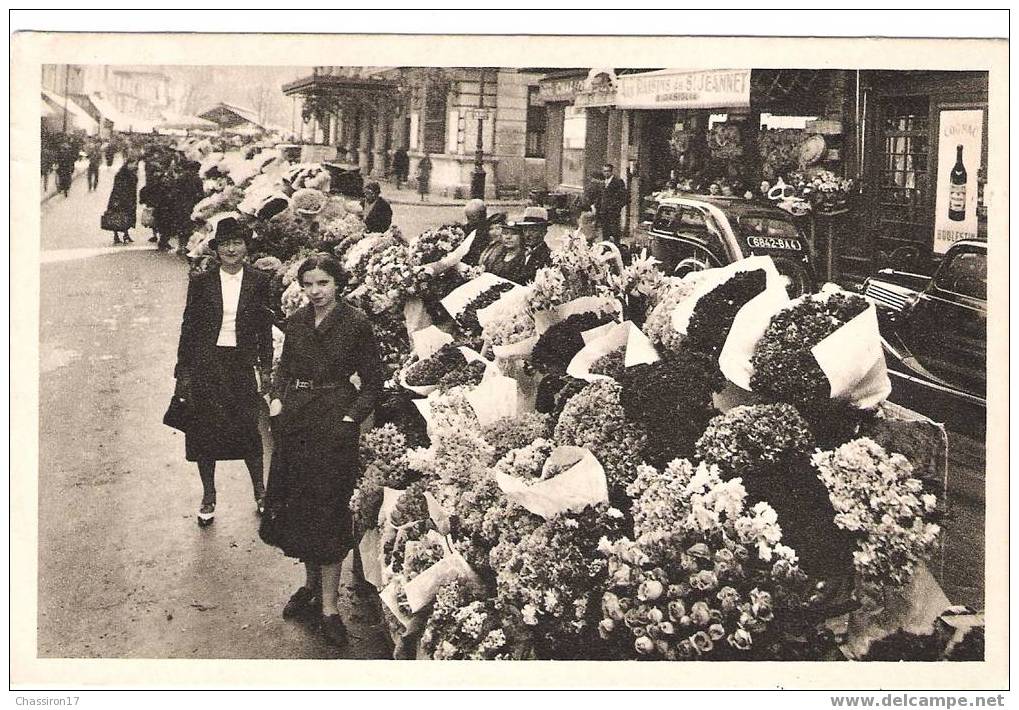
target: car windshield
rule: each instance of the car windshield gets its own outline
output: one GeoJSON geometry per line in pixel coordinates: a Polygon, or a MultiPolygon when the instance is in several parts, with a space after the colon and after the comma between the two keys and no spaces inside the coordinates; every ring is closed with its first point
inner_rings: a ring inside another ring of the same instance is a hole
{"type": "Polygon", "coordinates": [[[737,223],[743,236],[761,236],[787,238],[795,239],[801,236],[793,223],[777,218],[771,217],[747,215],[739,218],[737,223]]]}
{"type": "Polygon", "coordinates": [[[972,298],[986,300],[986,277],[987,271],[986,254],[978,252],[960,252],[953,256],[949,262],[939,272],[935,281],[938,288],[972,298]]]}

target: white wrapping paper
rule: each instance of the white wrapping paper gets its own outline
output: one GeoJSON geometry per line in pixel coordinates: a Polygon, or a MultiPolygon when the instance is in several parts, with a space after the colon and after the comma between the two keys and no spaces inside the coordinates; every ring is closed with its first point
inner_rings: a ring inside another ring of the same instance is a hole
{"type": "Polygon", "coordinates": [[[382,583],[381,561],[379,556],[380,546],[380,534],[378,529],[373,527],[365,532],[359,544],[359,550],[365,579],[377,589],[381,589],[382,583]]]}
{"type": "Polygon", "coordinates": [[[480,579],[460,554],[454,550],[448,549],[447,555],[404,585],[404,590],[411,609],[415,614],[433,601],[439,588],[456,579],[464,579],[476,583],[480,583],[480,579]]]}
{"type": "Polygon", "coordinates": [[[488,327],[489,322],[505,309],[517,309],[524,310],[525,306],[525,301],[532,291],[532,287],[515,285],[510,290],[500,295],[499,299],[490,305],[476,311],[479,323],[484,328],[488,327]]]}
{"type": "Polygon", "coordinates": [[[462,261],[470,249],[477,231],[472,231],[458,247],[442,258],[434,262],[422,266],[427,269],[434,275],[438,275],[446,271],[462,261]]]}
{"type": "Polygon", "coordinates": [[[743,390],[750,390],[750,379],[753,372],[751,360],[756,345],[766,330],[773,316],[790,303],[786,289],[780,286],[769,286],[743,306],[737,314],[718,358],[720,368],[727,380],[743,390]]]}
{"type": "Polygon", "coordinates": [[[486,290],[500,283],[512,284],[514,283],[489,272],[485,272],[479,276],[461,285],[440,301],[441,304],[451,316],[455,318],[463,312],[469,303],[486,290]]]}
{"type": "Polygon", "coordinates": [[[404,303],[403,310],[405,325],[409,338],[413,338],[413,334],[434,324],[422,299],[414,297],[409,299],[404,303]]]}
{"type": "Polygon", "coordinates": [[[750,256],[719,268],[706,270],[689,297],[680,302],[672,312],[672,324],[674,329],[681,334],[686,334],[690,318],[700,298],[707,294],[731,278],[738,273],[764,269],[766,277],[766,288],[775,285],[784,285],[784,279],[777,270],[771,258],[766,256],[750,256]]]}
{"type": "Polygon", "coordinates": [[[646,335],[631,321],[609,324],[608,329],[601,328],[593,329],[601,332],[601,336],[590,340],[586,340],[587,344],[572,359],[567,369],[567,374],[589,382],[613,378],[606,375],[589,372],[591,367],[599,358],[621,348],[625,348],[624,367],[629,367],[639,364],[650,364],[659,360],[659,355],[646,335]]]}
{"type": "Polygon", "coordinates": [[[397,587],[395,582],[390,582],[379,594],[380,599],[395,618],[404,628],[409,631],[415,627],[415,619],[405,614],[399,607],[397,599],[397,587]]]}
{"type": "Polygon", "coordinates": [[[450,531],[449,515],[441,505],[430,492],[425,492],[424,495],[429,516],[440,534],[444,535],[448,535],[450,531]]]}
{"type": "MultiPolygon", "coordinates": [[[[601,296],[587,296],[580,297],[560,306],[545,311],[535,312],[534,317],[537,333],[541,336],[553,325],[573,315],[591,312],[600,313],[606,312],[606,298],[601,296]]],[[[617,300],[612,310],[618,317],[622,312],[622,307],[617,300]]]]}
{"type": "Polygon", "coordinates": [[[404,493],[404,489],[394,489],[387,487],[383,487],[383,500],[378,515],[378,524],[381,526],[388,524],[390,519],[390,515],[400,497],[404,493]]]}
{"type": "Polygon", "coordinates": [[[863,409],[873,409],[891,394],[891,383],[888,375],[878,327],[876,308],[871,302],[866,311],[858,315],[812,348],[812,353],[831,384],[831,398],[843,400],[863,409]]]}
{"type": "Polygon", "coordinates": [[[413,347],[412,350],[419,360],[425,359],[434,354],[445,345],[453,342],[453,336],[434,325],[432,325],[414,332],[411,337],[413,347]]]}
{"type": "Polygon", "coordinates": [[[501,360],[526,359],[530,356],[538,340],[538,336],[534,335],[512,344],[502,345],[492,345],[492,351],[495,357],[501,360]]]}
{"type": "Polygon", "coordinates": [[[467,393],[466,397],[477,417],[482,427],[502,418],[516,416],[519,410],[519,398],[517,381],[510,377],[494,374],[485,378],[479,385],[467,393]]]}
{"type": "Polygon", "coordinates": [[[577,461],[569,469],[549,479],[533,481],[528,481],[503,473],[496,473],[496,482],[509,499],[523,506],[529,511],[546,519],[550,519],[566,511],[579,511],[588,506],[608,501],[608,489],[604,471],[601,465],[590,451],[579,447],[566,446],[553,449],[544,467],[577,461]]]}

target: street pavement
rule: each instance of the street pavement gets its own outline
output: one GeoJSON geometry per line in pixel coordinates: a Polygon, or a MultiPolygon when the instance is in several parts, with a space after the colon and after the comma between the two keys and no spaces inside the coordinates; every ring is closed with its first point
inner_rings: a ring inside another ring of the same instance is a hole
{"type": "MultiPolygon", "coordinates": [[[[75,181],[69,198],[55,197],[42,204],[38,654],[43,657],[208,658],[381,658],[388,652],[374,605],[359,600],[346,585],[350,583],[349,559],[344,568],[341,609],[351,632],[351,644],[340,651],[326,644],[313,627],[279,617],[284,603],[303,580],[302,566],[260,542],[248,476],[241,462],[221,462],[217,471],[218,503],[215,525],[201,530],[195,520],[201,491],[196,468],[184,460],[183,436],[160,423],[173,386],[172,371],[186,288],[186,265],[179,257],[152,249],[146,228],[133,230],[135,246],[112,247],[110,234],[98,229],[114,170],[103,167],[97,192],[87,193],[84,179],[75,181]]],[[[953,601],[983,607],[983,447],[978,441],[953,437],[951,484],[956,504],[949,522],[946,589],[953,601]]],[[[460,207],[396,205],[394,219],[408,234],[463,217],[460,207]]]]}

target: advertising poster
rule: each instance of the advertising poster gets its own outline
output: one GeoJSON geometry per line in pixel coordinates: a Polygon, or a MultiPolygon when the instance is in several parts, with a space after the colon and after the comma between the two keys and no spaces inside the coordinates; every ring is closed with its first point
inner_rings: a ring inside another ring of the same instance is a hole
{"type": "Polygon", "coordinates": [[[983,110],[942,110],[940,114],[940,123],[938,149],[934,253],[945,253],[956,241],[978,237],[977,221],[978,175],[981,163],[983,110]]]}

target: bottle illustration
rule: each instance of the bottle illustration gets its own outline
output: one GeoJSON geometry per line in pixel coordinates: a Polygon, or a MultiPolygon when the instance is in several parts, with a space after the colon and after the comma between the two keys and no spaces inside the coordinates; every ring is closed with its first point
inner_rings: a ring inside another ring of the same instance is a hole
{"type": "Polygon", "coordinates": [[[963,161],[963,145],[957,145],[957,159],[950,173],[949,186],[948,215],[949,219],[955,221],[961,221],[965,220],[967,173],[963,161]]]}

